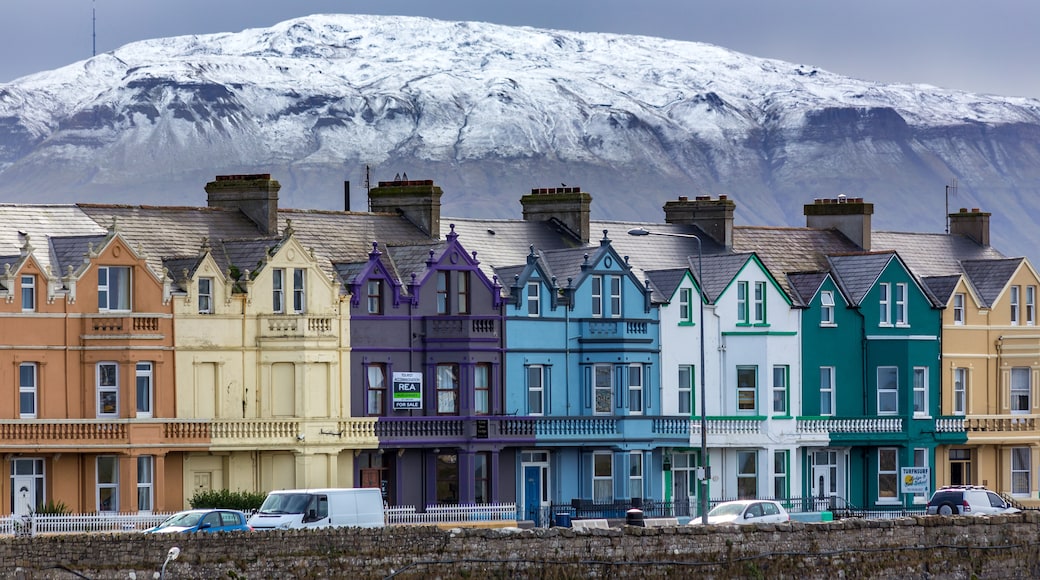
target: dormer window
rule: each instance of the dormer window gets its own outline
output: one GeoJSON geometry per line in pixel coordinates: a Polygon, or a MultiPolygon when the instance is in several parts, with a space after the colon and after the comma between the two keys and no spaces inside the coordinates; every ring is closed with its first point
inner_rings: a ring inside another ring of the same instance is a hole
{"type": "Polygon", "coordinates": [[[765,324],[766,320],[766,286],[765,282],[755,282],[754,289],[754,324],[765,324]]]}
{"type": "Polygon", "coordinates": [[[306,310],[305,287],[306,270],[302,269],[293,269],[293,314],[303,314],[306,310]]]}
{"type": "Polygon", "coordinates": [[[679,324],[692,324],[692,289],[688,288],[680,288],[679,293],[679,324]]]}
{"type": "Polygon", "coordinates": [[[821,317],[820,322],[821,326],[831,326],[835,325],[835,303],[833,291],[821,291],[821,317]]]}
{"type": "Polygon", "coordinates": [[[213,313],[213,302],[212,298],[213,286],[213,278],[203,277],[198,279],[198,314],[209,314],[213,313]]]}
{"type": "Polygon", "coordinates": [[[540,316],[540,283],[536,281],[527,282],[527,294],[528,316],[535,317],[540,316]]]}
{"type": "Polygon", "coordinates": [[[284,286],[285,270],[280,268],[272,269],[272,311],[275,313],[284,313],[285,309],[285,291],[284,286]]]}
{"type": "Polygon", "coordinates": [[[23,311],[34,311],[36,308],[36,277],[33,275],[23,275],[21,278],[21,298],[22,305],[21,307],[23,311]]]}
{"type": "Polygon", "coordinates": [[[129,267],[109,267],[103,266],[98,268],[98,311],[127,311],[131,310],[130,289],[131,273],[129,267]]]}
{"type": "Polygon", "coordinates": [[[965,325],[965,299],[966,297],[964,293],[956,293],[953,297],[953,323],[956,325],[965,325]]]}
{"type": "Polygon", "coordinates": [[[1010,325],[1015,326],[1020,324],[1020,298],[1021,286],[1010,286],[1010,325]]]}
{"type": "Polygon", "coordinates": [[[383,285],[382,280],[368,280],[366,286],[366,294],[367,314],[378,315],[383,314],[383,285]]]}

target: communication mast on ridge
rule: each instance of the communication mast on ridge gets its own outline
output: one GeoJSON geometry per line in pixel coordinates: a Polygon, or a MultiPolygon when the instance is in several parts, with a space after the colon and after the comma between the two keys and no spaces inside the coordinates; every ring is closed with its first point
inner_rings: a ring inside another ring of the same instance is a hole
{"type": "Polygon", "coordinates": [[[371,212],[371,200],[370,192],[371,188],[370,179],[370,166],[366,164],[365,171],[365,178],[364,183],[366,191],[366,198],[369,200],[368,205],[368,211],[371,212]]]}
{"type": "Polygon", "coordinates": [[[956,196],[957,184],[957,179],[953,177],[952,184],[945,185],[946,217],[946,234],[950,233],[949,203],[949,199],[951,192],[956,196]]]}
{"type": "Polygon", "coordinates": [[[96,55],[96,0],[92,1],[92,57],[96,55]]]}

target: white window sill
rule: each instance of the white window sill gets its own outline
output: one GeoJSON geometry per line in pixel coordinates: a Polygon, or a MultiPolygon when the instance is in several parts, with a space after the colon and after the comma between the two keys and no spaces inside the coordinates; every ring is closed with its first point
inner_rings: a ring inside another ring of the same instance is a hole
{"type": "Polygon", "coordinates": [[[818,325],[822,328],[834,328],[838,327],[837,323],[832,323],[834,322],[828,323],[822,322],[818,325]]]}

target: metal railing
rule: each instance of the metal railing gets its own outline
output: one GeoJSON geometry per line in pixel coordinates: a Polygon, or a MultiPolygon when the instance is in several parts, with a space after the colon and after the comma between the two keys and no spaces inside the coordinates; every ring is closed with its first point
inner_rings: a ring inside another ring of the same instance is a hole
{"type": "Polygon", "coordinates": [[[130,532],[141,531],[155,526],[171,516],[174,512],[154,512],[145,514],[141,513],[98,513],[76,514],[31,514],[0,517],[0,535],[32,536],[43,534],[114,532],[130,532]]]}

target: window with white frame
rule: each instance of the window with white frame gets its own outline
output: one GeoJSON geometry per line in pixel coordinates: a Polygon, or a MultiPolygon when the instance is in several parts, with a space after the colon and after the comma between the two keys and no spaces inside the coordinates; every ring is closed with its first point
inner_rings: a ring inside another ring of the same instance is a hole
{"type": "Polygon", "coordinates": [[[968,375],[966,368],[955,368],[953,371],[953,414],[961,416],[965,415],[966,411],[966,394],[968,375]]]}
{"type": "Polygon", "coordinates": [[[102,266],[98,268],[98,311],[127,311],[131,309],[130,285],[131,272],[129,267],[102,266]]]}
{"type": "Polygon", "coordinates": [[[600,503],[610,502],[613,498],[613,455],[608,451],[598,451],[593,453],[593,501],[600,503]]]}
{"type": "Polygon", "coordinates": [[[594,413],[599,414],[610,414],[613,410],[613,396],[612,365],[606,364],[598,364],[594,366],[594,413]]]}
{"type": "Polygon", "coordinates": [[[678,413],[682,415],[691,415],[693,410],[693,399],[695,376],[694,372],[696,368],[692,365],[679,365],[678,370],[678,380],[677,384],[678,394],[678,413]]]}
{"type": "Polygon", "coordinates": [[[772,406],[773,413],[783,415],[787,414],[788,406],[788,391],[789,369],[788,365],[773,365],[772,406]]]}
{"type": "Polygon", "coordinates": [[[1020,300],[1021,286],[1015,285],[1010,287],[1010,325],[1020,325],[1020,300]]]}
{"type": "Polygon", "coordinates": [[[773,497],[777,499],[790,497],[790,493],[788,480],[789,462],[789,451],[785,450],[776,450],[773,455],[773,497]]]}
{"type": "Polygon", "coordinates": [[[379,315],[383,314],[383,281],[379,279],[369,279],[366,283],[366,310],[369,315],[379,315]]]}
{"type": "Polygon", "coordinates": [[[491,477],[491,457],[489,452],[479,452],[473,454],[474,503],[479,504],[486,504],[492,501],[491,493],[492,484],[491,477]]]}
{"type": "Polygon", "coordinates": [[[137,510],[143,512],[148,512],[152,511],[154,504],[154,493],[153,489],[154,481],[154,460],[153,456],[147,455],[137,457],[137,510]]]}
{"type": "Polygon", "coordinates": [[[37,417],[38,411],[38,367],[37,363],[19,363],[19,417],[24,418],[33,418],[37,417]]]}
{"type": "Polygon", "coordinates": [[[112,362],[101,362],[96,365],[97,397],[97,417],[116,417],[119,415],[118,398],[118,367],[116,363],[112,362]]]}
{"type": "Polygon", "coordinates": [[[591,304],[591,312],[593,317],[603,317],[603,277],[599,275],[593,275],[590,282],[591,304]]]}
{"type": "Polygon", "coordinates": [[[890,283],[881,283],[879,286],[879,325],[891,325],[891,287],[890,283]]]}
{"type": "Polygon", "coordinates": [[[692,301],[693,293],[691,288],[679,288],[679,324],[693,324],[693,314],[692,301]]]}
{"type": "Polygon", "coordinates": [[[449,285],[448,272],[443,270],[438,270],[436,276],[436,298],[437,314],[449,314],[449,285]]]}
{"type": "Polygon", "coordinates": [[[612,318],[619,318],[622,314],[622,278],[619,276],[608,276],[610,292],[610,305],[611,309],[610,313],[612,318]]]}
{"type": "Polygon", "coordinates": [[[470,314],[470,272],[466,271],[455,271],[456,289],[456,314],[470,314]]]}
{"type": "Polygon", "coordinates": [[[1036,325],[1036,302],[1037,286],[1033,285],[1026,286],[1025,305],[1025,324],[1031,326],[1036,325]]]}
{"type": "Polygon", "coordinates": [[[24,275],[20,277],[21,283],[21,307],[22,311],[34,311],[36,307],[36,275],[24,275]]]}
{"type": "Polygon", "coordinates": [[[835,415],[834,403],[835,375],[835,367],[826,366],[820,368],[820,415],[825,416],[835,415]]]}
{"type": "Polygon", "coordinates": [[[385,364],[381,363],[371,363],[366,368],[367,395],[366,406],[368,416],[384,416],[386,409],[387,369],[385,364]]]}
{"type": "Polygon", "coordinates": [[[629,454],[629,498],[640,498],[644,497],[643,484],[644,479],[643,474],[643,454],[638,451],[634,451],[629,454]]]}
{"type": "Polygon", "coordinates": [[[279,268],[272,269],[272,309],[273,313],[285,313],[285,269],[279,268]]]}
{"type": "Polygon", "coordinates": [[[97,512],[119,512],[119,479],[118,456],[103,455],[96,458],[96,492],[97,512]]]}
{"type": "Polygon", "coordinates": [[[629,410],[631,414],[641,414],[644,409],[643,392],[644,394],[643,375],[643,364],[630,364],[627,370],[628,386],[629,410]]]}
{"type": "Polygon", "coordinates": [[[1031,493],[1031,455],[1029,447],[1014,447],[1010,449],[1011,457],[1011,493],[1015,495],[1027,495],[1031,493]]]}
{"type": "Polygon", "coordinates": [[[956,293],[953,297],[953,321],[955,325],[965,325],[965,313],[966,295],[963,293],[956,293]]]}
{"type": "Polygon", "coordinates": [[[929,414],[928,403],[928,371],[927,367],[914,367],[913,372],[913,414],[919,416],[926,416],[929,414]]]}
{"type": "Polygon", "coordinates": [[[473,411],[475,415],[486,415],[490,414],[491,402],[491,365],[487,363],[477,363],[474,368],[474,406],[473,411]]]}
{"type": "Polygon", "coordinates": [[[300,314],[306,312],[306,291],[305,286],[306,274],[306,270],[302,269],[293,269],[293,314],[300,314]]]}
{"type": "Polygon", "coordinates": [[[459,384],[459,365],[452,363],[436,364],[436,375],[437,409],[438,414],[457,414],[458,410],[459,384]]]}
{"type": "Polygon", "coordinates": [[[767,319],[766,302],[766,283],[760,281],[754,283],[754,324],[765,324],[767,319]]]}
{"type": "MultiPolygon", "coordinates": [[[[913,451],[913,467],[929,467],[928,454],[928,449],[922,448],[915,448],[913,451]]],[[[915,503],[920,504],[927,503],[927,495],[924,493],[915,494],[915,503]]]]}
{"type": "Polygon", "coordinates": [[[136,367],[136,413],[137,417],[151,417],[153,410],[153,398],[154,368],[152,362],[137,362],[136,367]]]}
{"type": "Polygon", "coordinates": [[[744,281],[738,281],[737,286],[737,298],[736,302],[737,310],[737,324],[746,324],[750,323],[749,309],[748,282],[744,281]]]}
{"type": "Polygon", "coordinates": [[[906,283],[899,283],[895,285],[895,323],[898,325],[908,325],[908,287],[906,283]]]}
{"type": "Polygon", "coordinates": [[[1015,367],[1011,369],[1010,377],[1011,381],[1010,388],[1010,401],[1011,413],[1015,413],[1020,414],[1029,413],[1031,409],[1031,369],[1027,367],[1015,367]]]}
{"type": "Polygon", "coordinates": [[[898,449],[894,448],[878,448],[878,467],[877,471],[878,493],[878,502],[893,502],[898,501],[899,494],[898,483],[898,473],[899,469],[898,454],[898,449]]]}
{"type": "Polygon", "coordinates": [[[820,326],[829,326],[835,324],[835,303],[833,291],[827,290],[821,292],[820,326]]]}
{"type": "Polygon", "coordinates": [[[544,412],[544,367],[541,365],[528,365],[527,370],[528,415],[542,415],[544,412]]]}
{"type": "Polygon", "coordinates": [[[738,499],[754,499],[758,497],[758,466],[757,464],[758,452],[753,450],[739,450],[736,452],[737,462],[737,495],[738,499]]]}
{"type": "Polygon", "coordinates": [[[898,400],[898,367],[885,366],[881,366],[877,368],[877,411],[879,415],[893,414],[897,414],[899,409],[898,400]]]}
{"type": "Polygon", "coordinates": [[[213,313],[213,278],[209,277],[200,277],[197,282],[198,290],[198,314],[208,314],[213,313]]]}
{"type": "Polygon", "coordinates": [[[540,307],[541,293],[540,291],[541,285],[538,281],[529,281],[526,286],[527,294],[528,316],[535,317],[539,316],[541,311],[540,307]]]}
{"type": "Polygon", "coordinates": [[[738,413],[754,413],[757,408],[757,366],[739,366],[737,369],[737,407],[738,413]]]}

